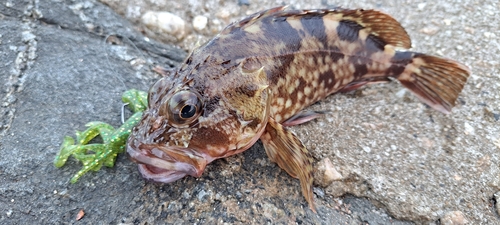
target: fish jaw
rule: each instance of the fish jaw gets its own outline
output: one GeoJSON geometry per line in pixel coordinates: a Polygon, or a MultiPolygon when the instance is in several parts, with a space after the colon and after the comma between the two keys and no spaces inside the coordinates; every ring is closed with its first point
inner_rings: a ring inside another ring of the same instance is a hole
{"type": "Polygon", "coordinates": [[[195,177],[200,177],[204,171],[207,164],[214,160],[211,156],[198,153],[200,152],[193,149],[174,146],[163,146],[154,143],[148,144],[140,143],[137,139],[129,140],[127,146],[127,152],[132,159],[139,164],[139,170],[144,178],[157,182],[168,183],[173,182],[187,175],[195,177]]]}
{"type": "Polygon", "coordinates": [[[170,183],[180,179],[186,176],[187,174],[181,172],[175,171],[160,171],[156,168],[151,168],[151,166],[144,164],[139,163],[138,165],[138,169],[144,179],[156,182],[163,183],[170,183]]]}
{"type": "MultiPolygon", "coordinates": [[[[181,145],[174,145],[167,140],[159,141],[164,133],[168,133],[175,129],[164,123],[162,118],[153,110],[145,110],[141,123],[132,130],[126,145],[126,150],[131,159],[138,163],[139,171],[145,179],[157,182],[168,183],[173,182],[187,175],[195,177],[200,177],[204,170],[207,164],[214,160],[210,155],[206,155],[196,149],[183,144],[187,140],[181,141],[181,145]]],[[[186,135],[181,135],[181,140],[186,135]]]]}
{"type": "Polygon", "coordinates": [[[138,163],[138,167],[139,171],[144,178],[151,181],[165,183],[170,183],[187,176],[200,177],[209,163],[218,158],[225,158],[242,152],[250,148],[262,135],[265,130],[264,125],[259,132],[251,137],[245,138],[241,141],[239,146],[234,149],[230,149],[226,147],[218,147],[208,145],[201,149],[189,146],[187,148],[176,146],[162,146],[158,143],[144,144],[140,138],[133,132],[129,139],[126,146],[128,154],[134,162],[138,163]],[[213,153],[225,153],[221,154],[212,155],[213,153]]]}

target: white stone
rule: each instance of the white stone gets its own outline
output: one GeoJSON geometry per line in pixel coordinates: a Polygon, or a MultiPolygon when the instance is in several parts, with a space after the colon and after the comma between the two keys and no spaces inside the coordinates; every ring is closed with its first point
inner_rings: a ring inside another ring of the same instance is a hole
{"type": "Polygon", "coordinates": [[[186,33],[185,28],[185,21],[178,16],[168,12],[160,11],[161,12],[147,11],[141,18],[142,23],[146,25],[147,27],[155,32],[168,34],[175,37],[179,40],[184,37],[186,33]]]}
{"type": "Polygon", "coordinates": [[[418,10],[422,11],[425,7],[427,3],[419,3],[417,6],[418,10]]]}
{"type": "Polygon", "coordinates": [[[342,179],[343,177],[342,176],[333,165],[329,158],[323,158],[318,164],[316,172],[314,177],[315,183],[323,187],[326,187],[330,185],[333,181],[337,181],[342,179]]]}
{"type": "Polygon", "coordinates": [[[192,23],[194,29],[198,31],[205,29],[208,23],[208,18],[204,16],[195,16],[192,23]]]}
{"type": "Polygon", "coordinates": [[[440,220],[442,225],[463,225],[468,223],[468,221],[464,215],[461,211],[453,211],[446,213],[440,220]]]}
{"type": "Polygon", "coordinates": [[[475,131],[475,130],[469,123],[465,122],[464,126],[465,134],[470,135],[474,135],[475,131]]]}

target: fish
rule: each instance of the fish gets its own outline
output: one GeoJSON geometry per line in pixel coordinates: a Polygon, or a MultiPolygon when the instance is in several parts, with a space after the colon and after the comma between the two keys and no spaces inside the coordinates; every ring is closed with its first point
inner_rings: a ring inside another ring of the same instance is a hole
{"type": "Polygon", "coordinates": [[[128,155],[138,164],[139,171],[145,179],[157,182],[170,183],[186,176],[200,177],[209,162],[244,152],[260,139],[269,158],[292,177],[299,179],[302,193],[311,210],[316,212],[312,190],[313,184],[313,157],[301,141],[288,127],[304,123],[324,115],[324,112],[305,110],[306,107],[334,93],[355,90],[367,84],[393,81],[397,80],[424,103],[436,110],[446,114],[450,113],[471,71],[464,65],[452,60],[411,51],[411,40],[404,28],[391,16],[375,10],[333,8],[335,9],[288,10],[283,7],[276,7],[256,13],[229,25],[211,40],[193,50],[179,67],[164,76],[151,87],[148,94],[148,106],[139,124],[133,129],[126,146],[128,155]]]}

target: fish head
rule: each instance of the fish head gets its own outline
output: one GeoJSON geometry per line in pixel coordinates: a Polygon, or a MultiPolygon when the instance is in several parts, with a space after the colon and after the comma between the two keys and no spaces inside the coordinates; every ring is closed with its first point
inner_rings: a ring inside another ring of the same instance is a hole
{"type": "Polygon", "coordinates": [[[214,66],[209,67],[204,70],[200,67],[198,71],[226,74],[216,79],[212,76],[191,71],[189,76],[178,75],[182,70],[177,71],[175,76],[162,78],[151,87],[148,94],[148,108],[143,114],[142,120],[132,131],[127,143],[127,152],[133,160],[139,164],[139,169],[144,178],[158,182],[169,183],[188,175],[195,177],[200,177],[208,163],[216,159],[230,156],[246,150],[256,142],[264,131],[270,111],[270,95],[265,73],[263,68],[248,70],[239,63],[230,70],[218,71],[211,70],[214,66]]]}

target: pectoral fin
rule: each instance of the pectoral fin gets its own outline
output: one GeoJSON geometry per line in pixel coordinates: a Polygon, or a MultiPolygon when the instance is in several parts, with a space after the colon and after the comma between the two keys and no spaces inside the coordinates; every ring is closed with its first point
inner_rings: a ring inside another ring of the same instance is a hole
{"type": "Polygon", "coordinates": [[[269,118],[265,131],[261,138],[267,154],[272,161],[277,163],[279,167],[283,169],[294,178],[298,178],[300,181],[302,192],[308,203],[311,210],[315,212],[314,200],[312,191],[313,177],[313,168],[312,164],[313,160],[305,147],[299,139],[290,131],[280,124],[276,122],[273,118],[269,118]]]}

